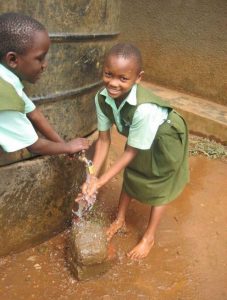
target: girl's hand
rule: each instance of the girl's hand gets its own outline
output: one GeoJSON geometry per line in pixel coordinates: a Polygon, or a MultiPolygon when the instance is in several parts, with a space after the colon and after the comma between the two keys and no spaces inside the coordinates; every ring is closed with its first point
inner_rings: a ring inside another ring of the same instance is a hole
{"type": "Polygon", "coordinates": [[[77,195],[77,199],[76,197],[74,201],[78,203],[84,199],[82,198],[84,198],[82,193],[80,193],[77,195]]]}
{"type": "Polygon", "coordinates": [[[98,187],[99,189],[98,182],[98,178],[96,176],[92,175],[88,175],[86,182],[82,185],[82,193],[87,196],[90,197],[97,193],[98,187]]]}

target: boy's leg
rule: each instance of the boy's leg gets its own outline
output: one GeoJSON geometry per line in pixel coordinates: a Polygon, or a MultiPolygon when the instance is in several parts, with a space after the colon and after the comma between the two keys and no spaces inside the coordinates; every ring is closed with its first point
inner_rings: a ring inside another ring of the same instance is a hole
{"type": "Polygon", "coordinates": [[[125,218],[127,209],[129,204],[131,200],[131,197],[127,195],[127,193],[122,189],[119,201],[117,216],[115,220],[110,226],[107,230],[106,235],[107,233],[107,239],[110,240],[113,236],[114,234],[118,232],[118,230],[125,226],[125,218]]]}
{"type": "Polygon", "coordinates": [[[156,230],[164,211],[165,211],[166,207],[166,205],[162,205],[164,206],[156,206],[151,208],[150,216],[148,225],[146,230],[141,240],[141,241],[126,255],[132,259],[140,259],[146,257],[154,244],[154,238],[156,230]]]}

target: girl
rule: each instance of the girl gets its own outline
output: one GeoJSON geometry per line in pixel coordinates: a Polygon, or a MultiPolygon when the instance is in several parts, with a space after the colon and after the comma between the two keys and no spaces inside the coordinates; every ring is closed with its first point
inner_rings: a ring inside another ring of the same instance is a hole
{"type": "Polygon", "coordinates": [[[99,133],[93,161],[95,169],[95,175],[97,176],[107,156],[111,141],[110,132],[111,125],[115,124],[119,133],[127,137],[125,148],[124,152],[114,164],[102,175],[98,178],[94,176],[92,182],[89,186],[85,183],[82,188],[82,192],[91,195],[117,174],[124,168],[123,184],[119,202],[119,206],[116,219],[107,231],[108,240],[121,228],[125,225],[125,217],[127,208],[132,198],[151,206],[149,221],[145,232],[141,240],[127,255],[132,259],[140,259],[146,257],[154,244],[154,238],[157,226],[168,203],[178,196],[188,181],[188,134],[185,122],[170,106],[161,99],[139,85],[143,73],[140,50],[130,44],[116,44],[108,53],[105,59],[103,70],[103,80],[105,88],[98,93],[95,98],[99,133]]]}

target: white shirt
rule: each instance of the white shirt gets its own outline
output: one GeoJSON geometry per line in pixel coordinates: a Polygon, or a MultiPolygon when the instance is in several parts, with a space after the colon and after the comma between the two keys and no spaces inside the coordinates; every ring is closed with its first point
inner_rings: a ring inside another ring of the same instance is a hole
{"type": "MultiPolygon", "coordinates": [[[[134,114],[131,126],[130,126],[127,144],[133,147],[138,149],[145,150],[150,149],[158,129],[161,124],[167,119],[168,115],[168,109],[157,105],[152,103],[145,103],[140,105],[139,105],[134,114]]],[[[110,97],[106,89],[105,89],[100,93],[106,97],[105,102],[111,106],[118,131],[122,132],[122,128],[121,121],[120,112],[125,103],[127,102],[132,105],[136,105],[137,103],[136,93],[137,89],[137,85],[134,85],[131,90],[129,94],[119,107],[119,108],[116,107],[115,100],[110,97]]],[[[98,93],[95,98],[96,109],[98,122],[98,130],[103,131],[109,130],[112,125],[111,121],[105,115],[102,111],[99,105],[98,100],[98,93]]]]}

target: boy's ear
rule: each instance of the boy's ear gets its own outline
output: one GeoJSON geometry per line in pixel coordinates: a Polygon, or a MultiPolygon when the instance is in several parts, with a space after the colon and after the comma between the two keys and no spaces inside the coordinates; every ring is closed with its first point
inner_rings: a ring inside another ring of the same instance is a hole
{"type": "Polygon", "coordinates": [[[8,52],[5,56],[5,61],[9,68],[10,67],[11,69],[15,69],[17,67],[18,61],[18,54],[15,52],[8,52]]]}
{"type": "Polygon", "coordinates": [[[136,82],[137,83],[139,83],[141,80],[144,73],[144,71],[141,71],[138,75],[136,82]]]}

